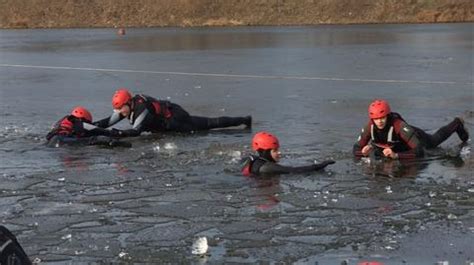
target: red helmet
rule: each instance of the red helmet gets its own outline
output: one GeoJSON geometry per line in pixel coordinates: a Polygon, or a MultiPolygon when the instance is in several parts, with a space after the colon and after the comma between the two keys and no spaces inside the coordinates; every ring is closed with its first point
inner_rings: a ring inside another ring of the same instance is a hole
{"type": "Polygon", "coordinates": [[[266,132],[257,132],[253,138],[252,143],[252,148],[254,151],[263,150],[274,149],[279,148],[279,142],[278,138],[271,134],[266,132]]]}
{"type": "Polygon", "coordinates": [[[92,122],[92,116],[90,112],[86,109],[84,107],[78,106],[72,110],[71,115],[72,115],[77,118],[87,120],[85,121],[92,122]]]}
{"type": "Polygon", "coordinates": [[[376,99],[378,100],[374,100],[369,106],[368,111],[370,119],[375,119],[382,118],[386,116],[391,113],[391,110],[389,104],[384,100],[376,99]]]}
{"type": "Polygon", "coordinates": [[[124,105],[126,104],[131,100],[132,96],[129,91],[125,88],[119,88],[121,89],[117,90],[113,96],[112,101],[112,105],[114,109],[119,109],[124,105]]]}

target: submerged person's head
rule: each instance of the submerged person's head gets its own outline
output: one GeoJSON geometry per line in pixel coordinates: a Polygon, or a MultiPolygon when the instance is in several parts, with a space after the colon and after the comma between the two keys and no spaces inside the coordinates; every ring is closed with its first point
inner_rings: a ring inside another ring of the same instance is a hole
{"type": "Polygon", "coordinates": [[[267,132],[262,131],[255,134],[252,140],[252,149],[258,152],[260,156],[268,160],[277,162],[281,159],[281,154],[279,150],[279,142],[278,138],[271,134],[267,132]]]}
{"type": "Polygon", "coordinates": [[[377,128],[382,129],[384,128],[387,122],[388,116],[391,112],[390,106],[389,105],[387,101],[379,99],[377,99],[372,102],[369,106],[368,111],[369,117],[376,126],[377,128]]]}
{"type": "Polygon", "coordinates": [[[122,114],[123,116],[128,117],[131,111],[130,105],[132,97],[131,93],[126,89],[124,88],[119,88],[115,93],[112,98],[112,105],[114,109],[114,111],[122,114]]]}
{"type": "Polygon", "coordinates": [[[77,106],[71,111],[71,115],[77,118],[90,123],[93,120],[92,117],[91,113],[85,108],[81,106],[77,106]]]}

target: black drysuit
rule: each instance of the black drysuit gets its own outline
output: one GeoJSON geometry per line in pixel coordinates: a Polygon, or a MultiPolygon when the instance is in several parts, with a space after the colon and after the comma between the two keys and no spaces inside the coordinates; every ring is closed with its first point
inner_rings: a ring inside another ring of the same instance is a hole
{"type": "Polygon", "coordinates": [[[192,116],[180,106],[169,101],[159,100],[149,96],[140,94],[134,96],[131,100],[130,106],[131,110],[129,117],[125,117],[119,113],[115,112],[109,117],[93,123],[102,128],[106,128],[111,126],[126,118],[130,119],[132,129],[121,131],[122,136],[137,136],[142,132],[164,132],[168,131],[177,132],[187,132],[207,130],[242,125],[251,126],[251,117],[224,117],[210,118],[206,117],[192,116]]]}

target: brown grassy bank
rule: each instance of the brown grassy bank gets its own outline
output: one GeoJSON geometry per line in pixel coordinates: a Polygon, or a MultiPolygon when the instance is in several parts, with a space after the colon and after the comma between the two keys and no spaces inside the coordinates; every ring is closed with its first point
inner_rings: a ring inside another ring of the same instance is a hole
{"type": "Polygon", "coordinates": [[[52,28],[87,27],[147,27],[170,26],[214,26],[237,25],[303,25],[326,24],[379,23],[422,23],[445,22],[474,22],[474,14],[472,0],[0,0],[0,28],[52,28]]]}

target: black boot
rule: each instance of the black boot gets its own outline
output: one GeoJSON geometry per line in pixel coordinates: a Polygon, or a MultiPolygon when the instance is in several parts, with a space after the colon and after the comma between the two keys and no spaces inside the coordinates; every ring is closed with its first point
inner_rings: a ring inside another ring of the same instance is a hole
{"type": "Polygon", "coordinates": [[[458,117],[454,119],[457,120],[459,124],[456,130],[456,132],[463,143],[468,141],[469,137],[469,134],[467,130],[464,125],[464,120],[461,118],[458,117]]]}
{"type": "Polygon", "coordinates": [[[247,129],[250,129],[252,126],[252,118],[251,116],[247,116],[245,117],[245,121],[244,123],[247,129]]]}

